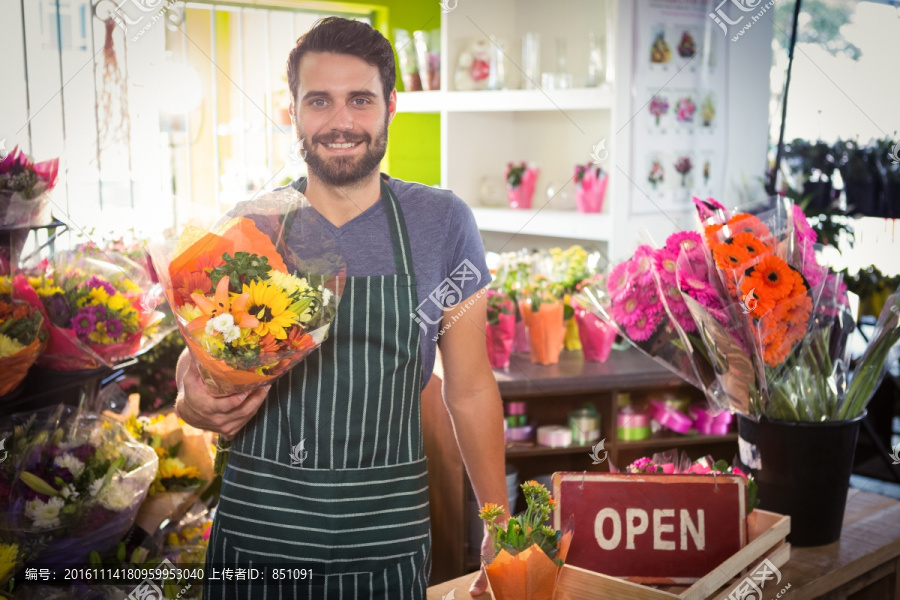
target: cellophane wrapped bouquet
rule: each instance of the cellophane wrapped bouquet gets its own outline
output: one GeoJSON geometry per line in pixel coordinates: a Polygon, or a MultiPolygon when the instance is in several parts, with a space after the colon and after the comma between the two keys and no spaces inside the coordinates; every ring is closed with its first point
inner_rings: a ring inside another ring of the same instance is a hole
{"type": "Polygon", "coordinates": [[[511,300],[515,308],[516,321],[513,345],[513,352],[520,353],[529,352],[529,342],[527,329],[519,309],[519,299],[531,278],[532,270],[532,265],[534,258],[533,253],[523,249],[517,252],[503,252],[500,256],[496,279],[498,291],[503,294],[511,300]]]}
{"type": "Polygon", "coordinates": [[[104,253],[71,251],[57,253],[16,275],[13,281],[15,294],[40,311],[49,327],[49,341],[37,364],[51,369],[67,371],[110,367],[151,347],[169,331],[159,325],[165,315],[155,307],[160,303],[155,299],[147,268],[115,253],[104,253]]]}
{"type": "Polygon", "coordinates": [[[752,416],[781,420],[814,422],[853,419],[863,411],[882,378],[889,351],[900,339],[900,293],[893,294],[887,301],[864,353],[852,368],[849,344],[855,325],[848,296],[840,277],[818,262],[815,235],[800,207],[780,197],[773,208],[753,214],[729,211],[716,201],[695,199],[704,233],[680,232],[670,237],[664,250],[641,245],[632,259],[613,268],[605,289],[589,289],[582,300],[617,328],[636,346],[702,390],[714,405],[752,416]]]}
{"type": "Polygon", "coordinates": [[[333,238],[323,237],[315,223],[316,213],[302,194],[288,187],[243,203],[210,226],[189,226],[178,236],[150,247],[155,270],[187,345],[211,394],[223,396],[259,388],[285,373],[327,339],[330,325],[336,314],[345,275],[345,263],[333,238]]]}
{"type": "Polygon", "coordinates": [[[70,407],[60,405],[39,411],[14,415],[3,425],[8,433],[9,459],[0,464],[0,509],[4,542],[17,545],[21,553],[20,560],[60,564],[73,564],[85,561],[91,549],[106,552],[116,545],[130,528],[157,471],[158,459],[152,448],[136,442],[120,424],[95,414],[81,413],[70,407]]]}
{"type": "Polygon", "coordinates": [[[28,370],[44,349],[48,335],[41,312],[27,303],[13,298],[11,278],[0,275],[0,397],[8,394],[14,390],[27,374],[28,370]]]}
{"type": "Polygon", "coordinates": [[[59,158],[35,163],[16,147],[0,161],[0,229],[16,229],[48,224],[51,220],[50,201],[50,193],[57,183],[59,158]]]}

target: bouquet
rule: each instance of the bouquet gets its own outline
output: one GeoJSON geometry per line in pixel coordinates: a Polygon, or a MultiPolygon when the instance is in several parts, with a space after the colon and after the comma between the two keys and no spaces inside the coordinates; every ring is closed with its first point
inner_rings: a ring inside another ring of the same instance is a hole
{"type": "Polygon", "coordinates": [[[503,368],[508,366],[515,332],[516,312],[513,301],[502,293],[495,290],[488,290],[487,299],[488,304],[487,313],[486,341],[489,360],[492,368],[503,368]]]}
{"type": "Polygon", "coordinates": [[[669,105],[667,97],[657,94],[652,97],[649,106],[649,112],[655,119],[655,124],[659,126],[661,117],[667,113],[669,109],[669,105]]]}
{"type": "Polygon", "coordinates": [[[34,163],[16,147],[12,152],[0,161],[0,229],[26,228],[46,224],[50,221],[49,193],[57,183],[59,158],[39,163],[34,163]]]}
{"type": "Polygon", "coordinates": [[[565,350],[582,350],[577,325],[574,316],[574,311],[570,304],[570,296],[575,292],[578,285],[591,276],[596,269],[600,259],[600,254],[596,252],[589,254],[581,245],[574,245],[564,250],[558,247],[549,249],[549,260],[540,260],[536,263],[538,274],[543,274],[550,283],[548,288],[552,294],[563,299],[564,307],[564,318],[566,327],[565,350]]]}
{"type": "Polygon", "coordinates": [[[715,116],[715,105],[711,95],[707,95],[701,105],[701,120],[704,127],[710,127],[715,116]]]}
{"type": "Polygon", "coordinates": [[[648,181],[654,190],[656,189],[657,185],[664,182],[665,178],[665,174],[663,166],[658,160],[654,160],[648,175],[648,181]]]}
{"type": "Polygon", "coordinates": [[[156,271],[188,348],[198,364],[203,381],[213,395],[228,395],[261,387],[289,370],[327,339],[330,324],[336,314],[346,267],[334,239],[314,238],[316,213],[301,194],[292,189],[283,189],[237,207],[211,228],[188,227],[177,239],[151,246],[151,253],[156,271]],[[292,236],[304,242],[300,254],[292,249],[296,242],[292,236]]]}
{"type": "Polygon", "coordinates": [[[687,187],[687,175],[693,170],[693,164],[689,156],[680,156],[674,164],[675,171],[681,175],[681,187],[687,187]]]}
{"type": "Polygon", "coordinates": [[[41,313],[50,330],[47,347],[37,364],[56,370],[75,370],[108,367],[151,347],[166,333],[158,325],[164,315],[154,308],[146,268],[118,255],[110,254],[102,256],[73,252],[62,252],[15,277],[14,284],[17,294],[41,313]]]}
{"type": "Polygon", "coordinates": [[[213,434],[188,425],[173,413],[148,417],[130,417],[124,424],[134,438],[152,448],[159,460],[159,468],[135,520],[136,524],[149,533],[154,533],[164,520],[173,521],[181,517],[183,512],[202,494],[214,477],[214,445],[213,434]]]}
{"type": "Polygon", "coordinates": [[[499,525],[494,522],[503,512],[503,507],[489,503],[484,505],[478,516],[485,522],[494,545],[494,556],[483,557],[485,568],[493,594],[499,600],[550,600],[553,596],[560,569],[563,565],[572,535],[571,528],[564,532],[547,526],[550,514],[556,504],[549,491],[542,485],[534,481],[526,481],[521,487],[525,496],[527,507],[525,512],[509,519],[505,527],[499,525]]]}
{"type": "Polygon", "coordinates": [[[608,174],[601,168],[593,164],[575,166],[576,199],[579,212],[586,213],[601,213],[608,181],[608,174]]]}
{"type": "Polygon", "coordinates": [[[78,413],[71,408],[60,406],[28,414],[14,415],[10,454],[13,459],[0,464],[0,485],[6,492],[0,498],[0,507],[4,515],[4,532],[29,552],[27,559],[62,564],[83,563],[92,547],[104,553],[116,545],[131,526],[157,470],[158,460],[152,449],[135,442],[121,425],[98,415],[78,413]]]}
{"type": "Polygon", "coordinates": [[[15,389],[27,374],[28,370],[42,352],[46,344],[47,333],[43,325],[43,316],[39,311],[25,302],[14,300],[0,289],[0,397],[8,394],[15,389]]]}
{"type": "Polygon", "coordinates": [[[694,119],[694,115],[696,111],[696,106],[692,98],[686,96],[678,100],[675,108],[677,121],[681,123],[692,123],[694,119]]]}

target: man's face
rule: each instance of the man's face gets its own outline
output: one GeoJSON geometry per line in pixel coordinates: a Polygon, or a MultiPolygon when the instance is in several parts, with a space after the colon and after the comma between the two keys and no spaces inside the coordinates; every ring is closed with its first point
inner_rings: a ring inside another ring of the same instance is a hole
{"type": "Polygon", "coordinates": [[[396,92],[392,92],[389,105],[385,103],[378,68],[354,56],[329,53],[307,53],[300,61],[296,105],[291,108],[298,139],[304,140],[305,158],[311,173],[328,184],[338,186],[353,185],[377,170],[386,150],[388,125],[396,111],[396,92]]]}

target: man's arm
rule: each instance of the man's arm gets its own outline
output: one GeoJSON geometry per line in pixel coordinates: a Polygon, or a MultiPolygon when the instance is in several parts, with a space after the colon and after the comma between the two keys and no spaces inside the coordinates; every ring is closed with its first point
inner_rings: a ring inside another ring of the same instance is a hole
{"type": "MultiPolygon", "coordinates": [[[[487,304],[486,295],[483,290],[453,308],[444,311],[442,326],[443,333],[439,340],[443,370],[443,396],[453,424],[460,451],[480,507],[489,502],[504,506],[508,512],[497,521],[504,522],[509,518],[505,471],[505,447],[503,431],[503,407],[498,387],[487,357],[485,333],[487,304]]],[[[483,592],[487,584],[483,571],[471,590],[477,593],[483,592]]]]}

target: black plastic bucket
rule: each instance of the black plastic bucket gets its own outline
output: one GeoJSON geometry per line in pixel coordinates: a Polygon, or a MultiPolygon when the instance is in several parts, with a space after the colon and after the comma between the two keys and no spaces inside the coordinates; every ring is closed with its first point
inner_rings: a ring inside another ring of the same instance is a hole
{"type": "Polygon", "coordinates": [[[838,541],[840,535],[860,424],[866,416],[865,412],[853,420],[818,423],[762,420],[758,423],[742,415],[738,415],[739,446],[741,467],[752,473],[758,483],[759,508],[791,516],[791,532],[787,540],[795,546],[818,546],[838,541]]]}

